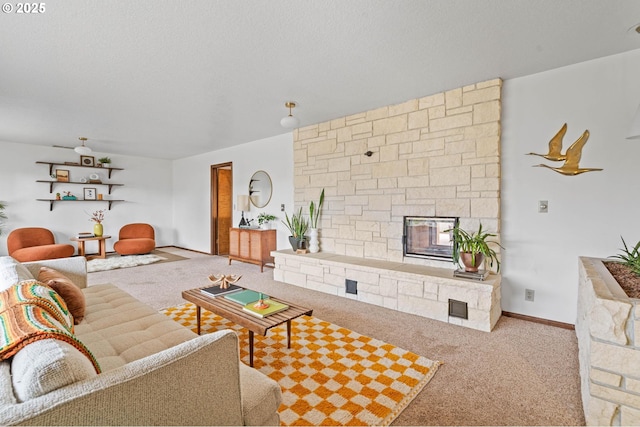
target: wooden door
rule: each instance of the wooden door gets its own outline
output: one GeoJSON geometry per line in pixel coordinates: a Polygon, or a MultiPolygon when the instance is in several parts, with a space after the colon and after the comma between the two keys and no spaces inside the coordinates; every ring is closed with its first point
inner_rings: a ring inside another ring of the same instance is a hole
{"type": "Polygon", "coordinates": [[[233,199],[233,184],[232,163],[225,163],[211,166],[211,253],[215,255],[228,255],[230,242],[229,239],[229,229],[232,225],[233,199]]]}

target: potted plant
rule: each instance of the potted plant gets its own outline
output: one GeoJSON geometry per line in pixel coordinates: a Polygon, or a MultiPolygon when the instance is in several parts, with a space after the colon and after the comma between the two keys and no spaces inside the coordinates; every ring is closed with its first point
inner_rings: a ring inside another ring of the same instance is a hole
{"type": "Polygon", "coordinates": [[[309,249],[311,253],[317,253],[319,250],[318,229],[317,227],[320,214],[324,199],[324,190],[323,188],[317,205],[316,206],[312,200],[309,207],[310,229],[310,242],[309,249]]]}
{"type": "Polygon", "coordinates": [[[500,264],[496,252],[488,245],[491,243],[502,247],[498,242],[486,240],[490,237],[495,237],[496,235],[491,233],[483,232],[482,224],[480,224],[477,232],[468,232],[461,228],[458,223],[451,229],[447,231],[452,231],[453,247],[452,255],[454,264],[459,265],[460,261],[464,266],[466,272],[477,272],[485,259],[489,260],[490,267],[496,262],[498,272],[500,269],[500,264]]]}
{"type": "Polygon", "coordinates": [[[627,268],[629,271],[637,276],[640,276],[640,241],[634,246],[632,250],[629,249],[623,237],[621,237],[624,247],[624,249],[621,249],[621,253],[610,257],[619,260],[618,262],[627,268]]]}
{"type": "Polygon", "coordinates": [[[111,162],[111,159],[108,157],[101,157],[103,158],[99,158],[98,160],[101,166],[102,165],[106,165],[107,168],[111,162]]]}
{"type": "Polygon", "coordinates": [[[264,229],[270,229],[270,222],[277,219],[277,217],[271,214],[268,214],[263,212],[259,214],[257,218],[259,226],[264,229]]]}
{"type": "Polygon", "coordinates": [[[294,252],[298,249],[306,249],[306,238],[305,234],[309,224],[306,218],[303,217],[302,212],[302,208],[300,208],[298,212],[293,214],[290,218],[285,211],[285,217],[286,221],[282,221],[287,227],[292,234],[288,238],[294,252]]]}
{"type": "Polygon", "coordinates": [[[0,235],[2,235],[3,228],[4,222],[7,218],[7,217],[4,211],[5,209],[5,204],[2,202],[0,202],[0,235]]]}

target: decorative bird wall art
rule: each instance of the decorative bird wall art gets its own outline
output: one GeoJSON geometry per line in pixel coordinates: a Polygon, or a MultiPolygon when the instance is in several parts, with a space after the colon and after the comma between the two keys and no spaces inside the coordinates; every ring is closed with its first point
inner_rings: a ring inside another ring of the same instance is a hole
{"type": "Polygon", "coordinates": [[[598,168],[582,168],[578,166],[581,158],[583,148],[587,141],[590,135],[589,131],[585,130],[581,136],[567,149],[565,154],[561,154],[563,139],[567,130],[567,124],[565,123],[558,132],[549,142],[549,148],[548,153],[544,154],[532,153],[528,153],[528,155],[536,155],[552,161],[564,161],[565,163],[560,167],[552,167],[545,164],[534,165],[534,167],[544,167],[555,171],[561,174],[569,176],[575,176],[586,172],[601,171],[604,169],[598,168]]]}

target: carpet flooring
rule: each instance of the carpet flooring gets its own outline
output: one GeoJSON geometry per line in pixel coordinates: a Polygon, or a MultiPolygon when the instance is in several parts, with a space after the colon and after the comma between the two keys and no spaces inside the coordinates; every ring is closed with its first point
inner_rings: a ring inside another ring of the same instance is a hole
{"type": "MultiPolygon", "coordinates": [[[[324,425],[343,426],[347,425],[380,426],[389,425],[433,377],[441,364],[408,351],[311,316],[303,316],[292,321],[291,349],[287,348],[286,325],[271,329],[265,338],[256,334],[254,348],[254,367],[278,382],[283,392],[283,402],[279,409],[281,425],[324,425]]],[[[234,329],[239,336],[241,361],[249,365],[248,331],[233,323],[203,309],[201,322],[202,334],[224,329],[234,329]]],[[[168,316],[196,332],[197,330],[195,305],[188,303],[161,311],[168,316]]]]}
{"type": "Polygon", "coordinates": [[[432,380],[394,421],[391,425],[584,425],[580,388],[577,339],[574,331],[502,316],[491,333],[478,331],[278,282],[273,280],[273,270],[267,269],[261,274],[259,266],[233,261],[230,266],[227,258],[173,248],[161,249],[190,259],[88,274],[89,284],[113,283],[158,310],[185,303],[180,291],[208,285],[207,275],[220,273],[243,275],[240,285],[314,309],[314,316],[426,357],[444,362],[432,380]]]}

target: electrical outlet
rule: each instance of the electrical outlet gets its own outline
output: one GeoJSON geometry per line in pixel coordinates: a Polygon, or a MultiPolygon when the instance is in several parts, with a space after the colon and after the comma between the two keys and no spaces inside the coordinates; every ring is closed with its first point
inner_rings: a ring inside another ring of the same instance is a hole
{"type": "Polygon", "coordinates": [[[535,291],[530,289],[525,289],[525,301],[528,301],[533,302],[535,298],[535,291]]]}
{"type": "Polygon", "coordinates": [[[284,212],[285,210],[285,204],[281,204],[281,211],[284,212]]]}

